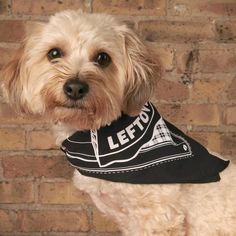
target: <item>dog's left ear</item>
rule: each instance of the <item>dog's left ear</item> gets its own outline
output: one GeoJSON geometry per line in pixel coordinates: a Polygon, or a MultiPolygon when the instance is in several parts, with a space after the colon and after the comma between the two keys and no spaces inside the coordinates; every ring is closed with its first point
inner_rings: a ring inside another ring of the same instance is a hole
{"type": "Polygon", "coordinates": [[[137,115],[140,111],[144,104],[149,101],[152,95],[155,83],[160,77],[161,71],[159,61],[155,54],[150,47],[146,46],[138,37],[134,32],[125,25],[123,25],[118,27],[119,32],[123,39],[124,51],[125,68],[126,72],[126,77],[127,81],[124,95],[124,99],[122,111],[127,114],[133,116],[137,115]]]}

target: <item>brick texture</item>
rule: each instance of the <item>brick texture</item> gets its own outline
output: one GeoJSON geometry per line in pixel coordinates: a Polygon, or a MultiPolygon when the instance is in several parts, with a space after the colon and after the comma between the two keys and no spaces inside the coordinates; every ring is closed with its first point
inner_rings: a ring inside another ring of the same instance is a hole
{"type": "Polygon", "coordinates": [[[25,146],[25,133],[24,129],[18,128],[17,129],[11,128],[0,128],[0,150],[24,150],[25,146]]]}
{"type": "Polygon", "coordinates": [[[22,14],[31,15],[47,15],[55,13],[59,11],[65,10],[68,9],[81,9],[87,12],[88,8],[85,0],[49,0],[51,1],[45,0],[32,1],[26,0],[13,0],[12,7],[13,14],[22,15],[22,14]]]}
{"type": "Polygon", "coordinates": [[[50,211],[47,210],[43,211],[19,211],[17,215],[17,227],[20,232],[41,232],[45,231],[52,232],[50,231],[65,232],[85,232],[89,230],[89,226],[88,217],[85,211],[73,211],[67,212],[63,210],[52,210],[50,211]]]}
{"type": "Polygon", "coordinates": [[[182,74],[185,73],[190,74],[190,75],[197,72],[198,70],[199,51],[199,49],[185,48],[181,48],[176,50],[176,66],[177,72],[182,74]]]}
{"type": "Polygon", "coordinates": [[[199,70],[202,72],[208,73],[225,72],[232,72],[232,73],[236,71],[236,54],[235,50],[202,50],[204,51],[200,52],[199,59],[199,70]]]}
{"type": "Polygon", "coordinates": [[[236,133],[228,133],[230,134],[225,134],[221,136],[221,152],[224,154],[231,155],[235,156],[236,152],[236,147],[235,143],[236,137],[236,133]]]}
{"type": "MultiPolygon", "coordinates": [[[[220,21],[216,23],[215,28],[215,32],[216,30],[218,40],[222,42],[229,42],[231,43],[236,41],[236,31],[235,27],[236,23],[235,21],[223,21],[225,22],[220,21]]],[[[236,11],[236,2],[235,4],[235,13],[236,11]]]]}
{"type": "Polygon", "coordinates": [[[15,51],[15,50],[10,48],[6,48],[0,47],[0,56],[1,54],[0,61],[0,68],[10,60],[10,59],[13,55],[15,51]]]}
{"type": "Polygon", "coordinates": [[[194,81],[191,91],[192,91],[192,99],[196,101],[200,101],[213,102],[222,101],[224,94],[225,91],[228,84],[229,83],[225,80],[219,80],[207,79],[203,80],[199,79],[194,81]]]}
{"type": "Polygon", "coordinates": [[[192,74],[193,73],[199,72],[206,73],[218,73],[222,72],[229,73],[233,73],[235,70],[236,59],[236,54],[235,49],[210,49],[198,50],[194,49],[196,50],[188,50],[180,51],[177,55],[177,66],[178,72],[182,73],[191,69],[192,74]]]}
{"type": "MultiPolygon", "coordinates": [[[[10,125],[16,124],[20,126],[21,125],[25,124],[29,124],[33,123],[35,124],[42,123],[46,123],[46,120],[45,120],[40,117],[28,117],[19,115],[14,112],[13,108],[9,107],[6,103],[0,103],[0,122],[1,124],[10,125]]],[[[1,99],[1,94],[0,97],[1,99]]]]}
{"type": "Polygon", "coordinates": [[[0,208],[0,232],[11,232],[13,228],[13,222],[11,218],[10,211],[6,210],[1,210],[0,208]]]}
{"type": "Polygon", "coordinates": [[[0,193],[1,191],[0,199],[0,203],[32,203],[34,200],[34,187],[32,182],[27,181],[12,181],[3,181],[5,182],[0,182],[0,193]]]}
{"type": "Polygon", "coordinates": [[[8,157],[8,156],[2,158],[2,164],[4,171],[4,176],[7,178],[19,178],[26,177],[24,178],[36,177],[41,178],[39,177],[52,178],[63,178],[67,179],[72,177],[72,170],[69,166],[64,157],[57,157],[49,156],[51,157],[33,156],[35,157],[30,156],[26,157],[22,156],[16,156],[8,157]]]}
{"type": "Polygon", "coordinates": [[[235,94],[236,88],[236,79],[234,79],[231,83],[228,88],[228,91],[227,96],[229,101],[236,100],[236,92],[235,94]]]}
{"type": "Polygon", "coordinates": [[[192,42],[198,42],[206,40],[209,40],[214,38],[214,33],[212,29],[212,25],[210,23],[204,22],[196,22],[174,21],[155,21],[151,20],[153,21],[143,21],[139,23],[139,30],[140,34],[145,40],[150,41],[168,41],[173,42],[177,41],[192,42]]]}
{"type": "Polygon", "coordinates": [[[178,105],[179,104],[173,105],[168,104],[164,104],[158,106],[161,113],[166,118],[174,123],[181,124],[181,125],[185,124],[186,125],[190,124],[195,125],[200,125],[204,126],[206,125],[211,126],[215,126],[219,125],[220,119],[218,107],[216,105],[202,104],[198,104],[178,105]]]}
{"type": "Polygon", "coordinates": [[[196,132],[188,132],[188,135],[193,138],[199,141],[199,142],[210,150],[216,153],[220,153],[221,147],[221,139],[220,141],[221,136],[220,133],[214,132],[198,132],[194,131],[196,132]]]}
{"type": "Polygon", "coordinates": [[[0,20],[0,42],[19,42],[22,40],[25,33],[24,27],[24,23],[23,21],[13,20],[0,20]],[[12,30],[9,30],[10,29],[12,30]]]}
{"type": "Polygon", "coordinates": [[[93,11],[96,12],[103,12],[112,14],[133,15],[133,16],[140,15],[151,16],[149,15],[160,16],[164,16],[166,13],[165,8],[166,4],[166,0],[152,0],[154,1],[146,0],[141,0],[129,1],[124,0],[120,1],[97,0],[96,0],[94,0],[93,3],[93,11]]]}
{"type": "Polygon", "coordinates": [[[172,71],[174,67],[174,63],[173,65],[174,59],[174,50],[171,48],[161,47],[157,45],[159,44],[153,43],[147,43],[148,46],[152,48],[153,52],[154,50],[157,56],[160,61],[160,63],[164,70],[168,71],[172,71]]]}
{"type": "Polygon", "coordinates": [[[236,125],[236,106],[229,106],[231,107],[227,107],[225,111],[225,120],[226,124],[232,125],[236,125]]]}
{"type": "Polygon", "coordinates": [[[89,196],[82,192],[76,189],[72,183],[71,182],[58,182],[54,183],[48,182],[40,184],[39,200],[41,203],[48,204],[86,204],[91,203],[89,196]]]}
{"type": "Polygon", "coordinates": [[[156,97],[161,100],[170,101],[183,101],[188,99],[189,97],[189,90],[187,86],[182,84],[183,83],[177,83],[172,81],[164,80],[160,80],[157,85],[156,93],[156,97]]]}
{"type": "MultiPolygon", "coordinates": [[[[86,12],[95,13],[109,13],[115,15],[134,29],[156,56],[163,72],[163,77],[155,84],[153,101],[164,118],[170,121],[211,150],[235,161],[236,147],[236,17],[236,0],[111,0],[16,0],[0,0],[0,70],[11,58],[15,53],[25,35],[25,27],[32,21],[47,21],[48,17],[56,12],[67,9],[81,9],[86,12]]],[[[75,235],[88,236],[116,236],[121,234],[111,219],[104,217],[94,206],[89,196],[75,188],[71,180],[74,170],[56,145],[48,119],[39,117],[24,117],[17,114],[8,105],[0,89],[0,236],[37,236],[41,235],[56,236],[71,236],[75,235]]]]}
{"type": "Polygon", "coordinates": [[[34,131],[30,132],[29,137],[29,148],[32,149],[41,149],[45,150],[50,149],[55,149],[57,148],[55,144],[55,139],[51,131],[47,131],[43,130],[45,131],[34,131]]]}
{"type": "Polygon", "coordinates": [[[0,15],[7,15],[8,13],[8,12],[9,4],[8,6],[9,1],[7,0],[1,0],[0,5],[0,15]]]}
{"type": "Polygon", "coordinates": [[[218,1],[214,0],[200,0],[196,1],[182,0],[170,0],[169,7],[169,13],[170,15],[179,16],[189,16],[206,17],[210,16],[214,17],[231,16],[235,16],[236,14],[236,4],[234,0],[228,0],[224,1],[222,0],[218,1]]]}

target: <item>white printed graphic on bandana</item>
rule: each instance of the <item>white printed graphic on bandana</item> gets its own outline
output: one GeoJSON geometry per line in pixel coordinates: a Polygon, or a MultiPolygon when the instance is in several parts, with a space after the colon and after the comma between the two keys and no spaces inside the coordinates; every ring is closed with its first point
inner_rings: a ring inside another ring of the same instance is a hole
{"type": "Polygon", "coordinates": [[[154,110],[152,106],[150,106],[147,102],[142,109],[138,117],[129,125],[118,132],[111,136],[105,137],[107,141],[108,147],[111,150],[105,153],[101,153],[99,149],[99,145],[103,144],[94,145],[98,148],[98,152],[96,158],[100,167],[106,167],[111,165],[115,163],[124,163],[130,161],[136,157],[144,143],[137,147],[136,144],[141,141],[144,136],[149,132],[149,128],[153,120],[154,114],[154,110]],[[122,153],[122,158],[114,159],[115,155],[121,155],[122,153]],[[131,155],[126,152],[126,150],[133,150],[131,155]],[[113,149],[118,148],[115,150],[113,149]]]}
{"type": "Polygon", "coordinates": [[[120,131],[116,134],[118,142],[115,143],[114,141],[114,137],[112,136],[107,137],[107,139],[110,149],[115,149],[127,143],[136,138],[135,133],[136,135],[138,129],[142,131],[144,129],[144,125],[148,123],[150,121],[150,117],[149,116],[146,112],[150,112],[150,110],[148,107],[144,106],[142,109],[141,113],[139,115],[134,121],[133,123],[132,123],[124,129],[120,131]]]}
{"type": "Polygon", "coordinates": [[[191,149],[186,140],[182,137],[171,132],[162,118],[156,114],[153,105],[147,102],[143,108],[140,114],[132,120],[129,117],[128,122],[124,119],[126,121],[125,125],[119,123],[116,127],[116,132],[113,133],[112,130],[107,127],[106,132],[102,133],[104,129],[98,130],[90,130],[90,137],[87,141],[87,143],[77,143],[81,146],[83,151],[80,153],[76,151],[67,151],[68,158],[72,161],[76,159],[82,161],[77,167],[84,170],[90,171],[94,171],[103,173],[111,171],[126,171],[143,168],[167,161],[177,160],[180,158],[186,158],[192,155],[191,149]],[[86,169],[86,163],[97,163],[98,166],[91,166],[86,169]],[[90,140],[93,151],[89,152],[87,148],[90,140]],[[186,149],[183,149],[183,145],[186,145],[186,149]],[[119,131],[118,127],[122,128],[119,131]]]}

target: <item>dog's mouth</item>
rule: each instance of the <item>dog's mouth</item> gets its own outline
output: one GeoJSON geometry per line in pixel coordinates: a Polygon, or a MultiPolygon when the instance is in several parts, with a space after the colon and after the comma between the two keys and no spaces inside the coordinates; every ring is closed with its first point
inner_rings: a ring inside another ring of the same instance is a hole
{"type": "Polygon", "coordinates": [[[76,118],[77,120],[79,115],[80,119],[83,115],[85,117],[94,116],[95,114],[95,110],[88,104],[84,101],[79,102],[74,101],[76,102],[67,102],[63,103],[57,102],[49,109],[53,111],[58,115],[60,114],[63,117],[68,117],[71,119],[76,118]]]}
{"type": "Polygon", "coordinates": [[[75,110],[83,110],[86,108],[84,106],[76,104],[72,104],[74,105],[56,105],[55,108],[59,108],[60,110],[60,108],[64,109],[75,110]]]}
{"type": "Polygon", "coordinates": [[[100,124],[97,124],[96,120],[96,113],[89,104],[86,104],[73,102],[71,103],[56,103],[48,110],[50,115],[54,123],[61,122],[71,127],[79,130],[83,130],[96,129],[100,127],[100,124]]]}
{"type": "Polygon", "coordinates": [[[81,102],[79,103],[75,101],[76,102],[59,102],[55,101],[51,106],[50,109],[61,109],[76,110],[83,110],[85,109],[85,105],[81,102]]]}

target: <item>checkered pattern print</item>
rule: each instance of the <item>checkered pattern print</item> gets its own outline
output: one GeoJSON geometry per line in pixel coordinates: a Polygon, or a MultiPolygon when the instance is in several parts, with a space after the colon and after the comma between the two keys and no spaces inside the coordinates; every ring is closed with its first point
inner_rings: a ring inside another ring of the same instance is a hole
{"type": "Polygon", "coordinates": [[[153,145],[158,144],[165,142],[172,142],[172,140],[170,132],[165,123],[163,119],[160,119],[156,125],[153,138],[152,141],[152,143],[153,145]]]}

